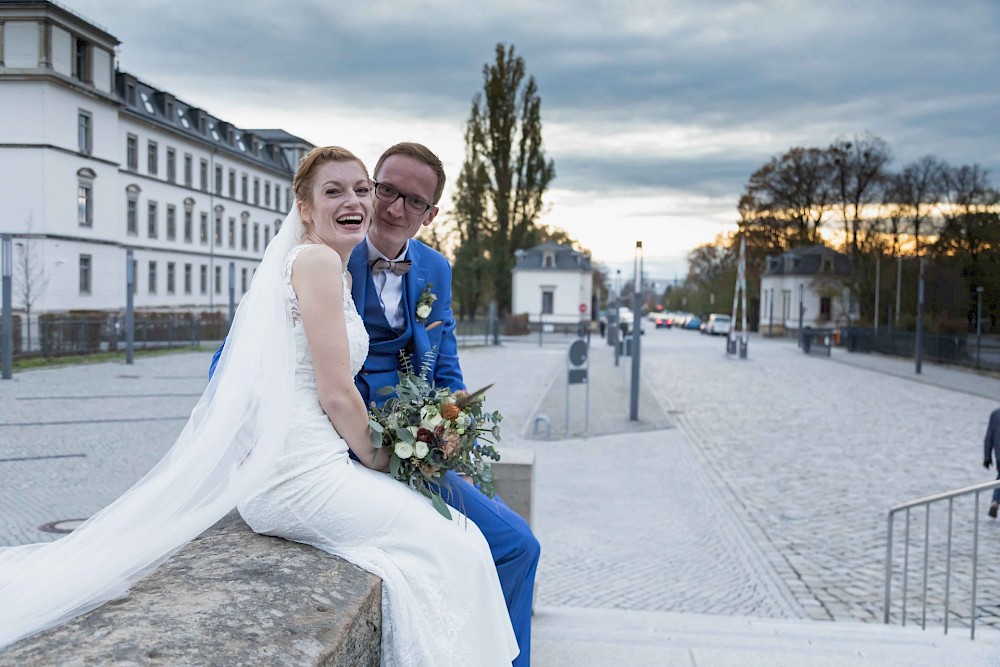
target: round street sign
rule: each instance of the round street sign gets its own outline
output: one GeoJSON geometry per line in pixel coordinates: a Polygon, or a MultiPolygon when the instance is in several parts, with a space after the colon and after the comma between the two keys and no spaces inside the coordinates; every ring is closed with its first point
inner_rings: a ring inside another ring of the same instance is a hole
{"type": "Polygon", "coordinates": [[[569,351],[569,359],[572,365],[577,366],[581,366],[587,361],[587,345],[585,341],[577,338],[571,345],[569,351]]]}
{"type": "Polygon", "coordinates": [[[582,302],[579,306],[579,312],[582,314],[586,313],[588,309],[587,304],[583,303],[582,302]]]}

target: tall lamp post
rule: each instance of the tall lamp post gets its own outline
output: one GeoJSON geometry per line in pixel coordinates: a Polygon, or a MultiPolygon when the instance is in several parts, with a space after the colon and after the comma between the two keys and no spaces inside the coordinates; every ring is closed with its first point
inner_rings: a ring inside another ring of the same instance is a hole
{"type": "Polygon", "coordinates": [[[984,287],[981,285],[976,287],[977,297],[977,313],[976,336],[976,367],[980,368],[981,335],[982,311],[982,300],[984,291],[984,287]]]}
{"type": "Polygon", "coordinates": [[[12,379],[13,320],[12,315],[12,269],[13,265],[12,252],[12,234],[1,234],[0,239],[0,272],[2,274],[2,316],[0,316],[0,353],[3,379],[12,379]]]}
{"type": "Polygon", "coordinates": [[[915,337],[915,373],[919,375],[922,371],[922,357],[925,291],[924,268],[924,259],[920,256],[919,261],[918,294],[917,311],[917,319],[915,337]]]}
{"type": "Polygon", "coordinates": [[[642,264],[642,241],[636,241],[635,272],[633,295],[632,351],[631,385],[630,400],[630,421],[638,421],[638,396],[640,373],[640,352],[642,323],[640,310],[641,306],[642,264]]]}

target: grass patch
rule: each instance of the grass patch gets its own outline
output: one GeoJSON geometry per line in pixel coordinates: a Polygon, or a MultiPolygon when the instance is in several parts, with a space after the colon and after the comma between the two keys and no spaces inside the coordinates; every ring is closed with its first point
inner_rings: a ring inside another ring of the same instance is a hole
{"type": "MultiPolygon", "coordinates": [[[[69,355],[50,358],[40,357],[27,358],[13,361],[13,367],[14,371],[75,365],[101,363],[112,361],[124,361],[126,356],[124,351],[118,352],[101,352],[83,355],[69,355]]],[[[215,348],[198,345],[172,348],[160,348],[141,350],[137,349],[133,352],[135,357],[153,357],[185,352],[201,352],[214,351],[215,348]]]]}

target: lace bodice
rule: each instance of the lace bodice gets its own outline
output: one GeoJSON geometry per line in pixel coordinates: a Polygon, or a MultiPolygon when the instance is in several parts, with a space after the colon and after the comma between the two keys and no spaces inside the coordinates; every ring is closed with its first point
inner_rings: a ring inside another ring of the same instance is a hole
{"type": "MultiPolygon", "coordinates": [[[[301,379],[311,381],[312,388],[315,392],[315,378],[307,341],[302,324],[299,302],[291,283],[293,265],[299,253],[311,244],[294,246],[288,253],[283,274],[295,332],[297,354],[296,389],[300,386],[300,374],[305,375],[301,379]]],[[[354,304],[348,281],[346,265],[341,277],[343,293],[343,307],[348,336],[350,361],[350,367],[353,374],[357,374],[362,368],[368,352],[369,339],[363,321],[354,304]]]]}

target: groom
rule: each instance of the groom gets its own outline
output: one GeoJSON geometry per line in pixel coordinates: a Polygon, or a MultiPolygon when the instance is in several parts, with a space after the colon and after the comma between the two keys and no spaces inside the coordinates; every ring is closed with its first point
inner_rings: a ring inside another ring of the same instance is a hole
{"type": "MultiPolygon", "coordinates": [[[[406,142],[388,148],[379,159],[374,170],[374,218],[366,239],[355,248],[347,265],[352,277],[352,296],[370,337],[368,358],[355,380],[366,405],[384,403],[389,397],[378,390],[396,385],[400,368],[399,352],[406,349],[417,368],[433,349],[428,376],[436,385],[456,390],[465,388],[458,357],[454,318],[451,308],[451,267],[443,255],[413,238],[421,227],[431,224],[439,210],[436,204],[444,191],[445,175],[441,160],[424,145],[406,142]],[[430,312],[421,318],[416,312],[430,302],[430,312]]],[[[529,666],[532,598],[540,548],[527,523],[497,496],[491,500],[451,471],[443,479],[442,497],[474,521],[489,543],[521,653],[513,663],[514,667],[529,666]]],[[[214,368],[222,348],[211,362],[214,368]]]]}
{"type": "MultiPolygon", "coordinates": [[[[400,350],[410,351],[416,368],[429,352],[434,351],[428,376],[439,386],[465,390],[458,356],[454,317],[451,308],[451,267],[443,255],[413,238],[421,227],[431,224],[439,210],[436,204],[444,191],[445,173],[439,158],[422,144],[406,142],[388,148],[378,160],[373,175],[375,189],[374,218],[365,242],[356,247],[347,266],[352,275],[352,296],[370,337],[369,355],[355,383],[367,403],[383,404],[388,397],[378,390],[396,385],[400,350]],[[429,315],[418,317],[418,306],[431,302],[429,315]]],[[[442,496],[476,523],[486,538],[492,552],[520,650],[514,666],[527,667],[530,662],[530,631],[533,588],[540,548],[527,523],[497,497],[490,500],[451,471],[445,477],[442,496]]]]}

